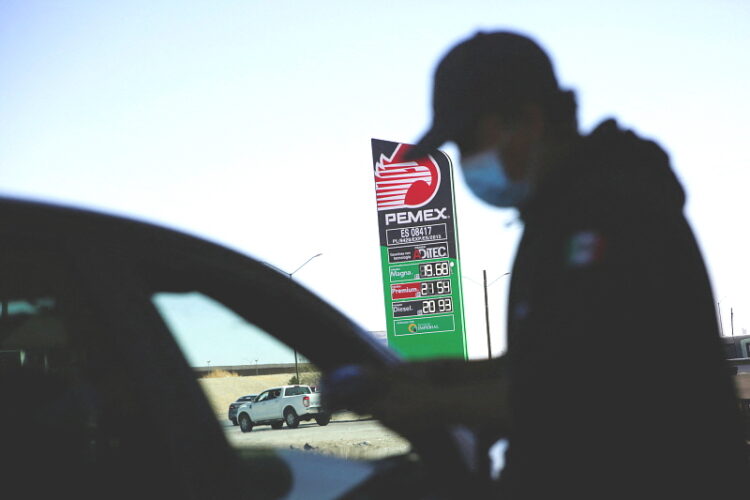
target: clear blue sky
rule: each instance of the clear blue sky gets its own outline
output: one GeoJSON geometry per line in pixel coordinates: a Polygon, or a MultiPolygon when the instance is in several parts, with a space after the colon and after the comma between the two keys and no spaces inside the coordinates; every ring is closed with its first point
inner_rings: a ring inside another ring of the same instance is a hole
{"type": "MultiPolygon", "coordinates": [[[[750,328],[750,270],[747,264],[749,155],[746,138],[750,113],[750,3],[741,0],[584,2],[580,1],[458,1],[390,2],[130,1],[126,2],[2,0],[0,8],[0,192],[66,202],[142,218],[204,236],[291,271],[317,252],[323,252],[294,276],[371,331],[385,329],[370,138],[412,142],[428,125],[431,76],[435,63],[450,45],[480,29],[512,29],[532,35],[550,52],[562,84],[578,92],[582,132],[611,115],[644,136],[656,139],[669,153],[688,194],[687,210],[705,255],[728,334],[732,307],[736,334],[750,328]]],[[[486,354],[481,270],[486,269],[491,281],[509,270],[520,229],[513,212],[485,207],[467,192],[459,175],[456,196],[470,352],[475,358],[486,354]]],[[[490,286],[494,352],[504,350],[506,277],[490,286]]]]}

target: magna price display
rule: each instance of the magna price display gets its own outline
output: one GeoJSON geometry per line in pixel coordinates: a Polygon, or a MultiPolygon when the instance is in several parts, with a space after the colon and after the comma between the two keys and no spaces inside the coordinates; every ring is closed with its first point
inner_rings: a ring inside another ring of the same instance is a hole
{"type": "Polygon", "coordinates": [[[408,359],[438,357],[467,357],[458,248],[451,158],[437,150],[422,158],[407,162],[403,156],[412,146],[408,144],[372,139],[372,146],[376,201],[379,226],[388,344],[408,359]]]}

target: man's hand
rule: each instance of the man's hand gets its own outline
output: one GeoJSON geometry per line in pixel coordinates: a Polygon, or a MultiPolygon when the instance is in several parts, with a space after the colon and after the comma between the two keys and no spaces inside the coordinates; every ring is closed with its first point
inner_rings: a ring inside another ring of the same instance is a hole
{"type": "Polygon", "coordinates": [[[406,363],[384,369],[375,369],[363,366],[346,366],[324,377],[321,392],[325,405],[331,410],[345,408],[375,416],[390,428],[403,433],[426,428],[457,424],[472,426],[488,426],[507,432],[509,425],[507,398],[507,378],[504,373],[504,362],[501,358],[487,361],[438,360],[406,363]]]}

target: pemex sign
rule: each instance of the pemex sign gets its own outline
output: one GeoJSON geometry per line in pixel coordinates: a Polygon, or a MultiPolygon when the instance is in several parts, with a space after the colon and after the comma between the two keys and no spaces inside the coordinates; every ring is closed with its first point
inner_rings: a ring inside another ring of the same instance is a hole
{"type": "Polygon", "coordinates": [[[451,162],[448,156],[440,151],[414,161],[404,161],[403,156],[412,145],[372,139],[372,148],[385,302],[388,345],[408,359],[439,357],[467,357],[454,201],[451,162]]]}

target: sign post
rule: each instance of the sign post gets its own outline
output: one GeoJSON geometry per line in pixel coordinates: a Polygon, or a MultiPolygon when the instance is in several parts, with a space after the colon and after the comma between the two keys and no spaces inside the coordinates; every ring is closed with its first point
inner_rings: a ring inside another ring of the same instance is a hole
{"type": "Polygon", "coordinates": [[[403,155],[412,145],[372,139],[372,146],[385,300],[388,345],[408,359],[443,357],[467,358],[460,269],[453,192],[453,181],[450,157],[440,151],[414,161],[403,161],[403,155]]]}

